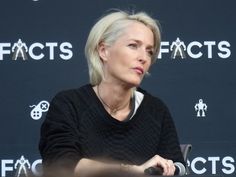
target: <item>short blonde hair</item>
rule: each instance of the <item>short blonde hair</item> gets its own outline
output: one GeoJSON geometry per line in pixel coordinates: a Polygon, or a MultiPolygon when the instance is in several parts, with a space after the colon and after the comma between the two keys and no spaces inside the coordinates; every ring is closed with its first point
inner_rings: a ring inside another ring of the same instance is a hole
{"type": "Polygon", "coordinates": [[[103,75],[102,61],[101,60],[98,51],[98,47],[101,42],[103,42],[109,45],[112,45],[124,31],[129,24],[134,21],[140,22],[149,28],[150,28],[153,33],[154,37],[154,50],[153,54],[152,63],[154,63],[159,53],[160,47],[160,43],[161,39],[159,25],[158,21],[157,21],[144,12],[133,13],[129,13],[124,11],[116,11],[108,14],[102,17],[93,27],[90,32],[86,43],[85,50],[85,55],[87,59],[88,63],[89,71],[90,83],[93,85],[97,85],[102,81],[103,75]]]}

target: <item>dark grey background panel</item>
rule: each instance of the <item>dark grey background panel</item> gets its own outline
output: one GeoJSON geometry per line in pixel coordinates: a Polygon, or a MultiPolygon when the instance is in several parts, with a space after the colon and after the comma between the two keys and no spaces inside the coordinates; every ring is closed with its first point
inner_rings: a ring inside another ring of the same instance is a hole
{"type": "MultiPolygon", "coordinates": [[[[236,74],[235,45],[236,41],[235,8],[236,3],[232,0],[225,1],[221,0],[178,0],[174,1],[168,0],[125,0],[121,1],[117,0],[78,1],[74,0],[63,1],[29,0],[20,1],[14,0],[1,0],[0,5],[0,114],[1,119],[0,130],[0,154],[1,176],[8,176],[17,175],[18,171],[14,168],[15,164],[19,168],[19,162],[21,158],[30,165],[29,173],[39,175],[41,160],[38,150],[39,132],[41,124],[45,117],[47,104],[57,92],[71,88],[76,88],[88,82],[88,72],[86,60],[84,56],[84,46],[90,29],[99,17],[110,9],[115,8],[126,10],[145,11],[160,21],[162,32],[162,40],[161,53],[157,61],[150,70],[151,76],[145,78],[141,86],[154,95],[159,97],[168,105],[176,125],[181,143],[191,143],[193,148],[189,158],[190,171],[194,174],[210,175],[215,174],[227,176],[235,176],[236,144],[235,136],[236,114],[236,74]],[[25,46],[23,50],[26,61],[20,54],[16,58],[17,45],[20,39],[25,46]],[[203,104],[198,104],[201,98],[203,104]],[[32,114],[35,109],[38,113],[32,114]],[[179,45],[176,44],[179,37],[179,45]],[[177,45],[182,49],[176,49],[177,45]],[[196,116],[199,110],[199,117],[196,116]]],[[[23,167],[28,168],[26,162],[23,167]]]]}

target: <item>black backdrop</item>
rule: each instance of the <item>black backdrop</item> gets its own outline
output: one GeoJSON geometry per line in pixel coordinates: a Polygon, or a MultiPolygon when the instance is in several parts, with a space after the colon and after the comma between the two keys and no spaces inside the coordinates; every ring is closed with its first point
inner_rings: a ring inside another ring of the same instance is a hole
{"type": "Polygon", "coordinates": [[[70,0],[66,1],[26,0],[1,0],[0,5],[0,113],[1,118],[0,131],[1,140],[0,149],[1,176],[11,176],[18,173],[16,169],[22,167],[27,168],[30,164],[29,172],[39,175],[41,160],[38,150],[39,130],[47,110],[47,104],[58,91],[70,88],[76,88],[88,82],[88,71],[84,53],[84,47],[89,30],[98,18],[108,10],[112,8],[117,8],[125,10],[143,10],[159,20],[162,27],[162,41],[161,54],[157,62],[151,69],[151,76],[143,80],[142,87],[160,98],[168,105],[176,124],[181,143],[190,143],[194,146],[189,158],[189,163],[192,174],[217,174],[228,176],[235,174],[236,142],[234,137],[236,133],[235,127],[236,121],[236,87],[235,34],[236,29],[235,22],[235,1],[231,0],[224,1],[220,0],[178,0],[174,1],[168,0],[110,0],[84,1],[70,0]],[[197,110],[200,110],[200,117],[197,117],[197,110]],[[181,48],[171,48],[172,44],[181,48]],[[178,37],[181,42],[176,45],[178,37]],[[203,117],[201,110],[206,113],[203,117]],[[31,110],[39,112],[33,114],[31,110]],[[184,54],[183,60],[180,51],[184,54]],[[19,164],[21,158],[24,162],[19,164]],[[201,98],[203,103],[199,104],[201,98]],[[28,57],[25,61],[23,57],[28,57]]]}

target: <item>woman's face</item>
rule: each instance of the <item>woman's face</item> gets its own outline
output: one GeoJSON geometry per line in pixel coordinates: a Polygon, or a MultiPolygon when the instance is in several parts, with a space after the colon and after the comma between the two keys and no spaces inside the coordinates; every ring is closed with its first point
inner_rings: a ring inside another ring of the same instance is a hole
{"type": "Polygon", "coordinates": [[[100,56],[103,61],[104,67],[105,81],[110,83],[114,83],[125,84],[132,87],[134,86],[138,86],[141,82],[145,74],[148,70],[151,64],[152,57],[154,45],[154,37],[152,31],[147,27],[143,24],[138,22],[131,22],[124,31],[122,35],[110,46],[106,46],[105,44],[101,44],[99,48],[99,52],[100,56]]]}

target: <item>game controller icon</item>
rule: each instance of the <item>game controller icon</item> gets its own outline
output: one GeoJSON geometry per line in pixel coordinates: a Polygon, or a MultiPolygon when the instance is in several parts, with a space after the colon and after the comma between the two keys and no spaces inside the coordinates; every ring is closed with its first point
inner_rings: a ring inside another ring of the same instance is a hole
{"type": "Polygon", "coordinates": [[[42,100],[44,101],[39,102],[37,105],[33,105],[29,106],[30,108],[34,107],[31,112],[30,114],[32,118],[32,119],[37,120],[41,118],[42,117],[42,113],[45,112],[47,112],[49,108],[50,105],[48,101],[42,100]]]}

